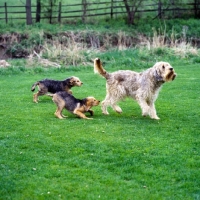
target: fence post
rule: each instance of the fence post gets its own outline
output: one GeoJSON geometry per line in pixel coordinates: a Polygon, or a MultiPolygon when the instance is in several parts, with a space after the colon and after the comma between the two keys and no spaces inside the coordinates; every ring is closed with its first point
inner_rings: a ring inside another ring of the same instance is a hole
{"type": "Polygon", "coordinates": [[[5,4],[5,15],[6,25],[8,22],[8,18],[7,14],[8,16],[7,11],[7,3],[5,2],[4,6],[5,4]]]}
{"type": "Polygon", "coordinates": [[[195,14],[194,12],[195,18],[199,18],[200,17],[199,8],[199,0],[194,0],[194,10],[195,14]]]}
{"type": "Polygon", "coordinates": [[[162,16],[162,5],[161,0],[159,0],[158,5],[158,16],[161,20],[162,16]]]}
{"type": "Polygon", "coordinates": [[[113,0],[111,0],[111,19],[113,19],[113,0]]]}
{"type": "Polygon", "coordinates": [[[82,6],[83,12],[82,17],[82,21],[84,24],[86,20],[87,6],[87,0],[82,0],[82,6]]]}
{"type": "Polygon", "coordinates": [[[37,0],[36,11],[36,22],[40,22],[41,16],[41,0],[37,0]]]}
{"type": "Polygon", "coordinates": [[[51,0],[50,3],[50,8],[49,12],[50,16],[49,15],[50,24],[52,24],[52,20],[53,6],[53,2],[52,1],[54,0],[51,0]]]}
{"type": "Polygon", "coordinates": [[[26,7],[25,5],[26,11],[26,17],[27,25],[31,25],[32,23],[31,7],[31,0],[26,0],[26,7]]]}
{"type": "Polygon", "coordinates": [[[61,23],[61,2],[59,2],[58,17],[58,22],[61,23]]]}

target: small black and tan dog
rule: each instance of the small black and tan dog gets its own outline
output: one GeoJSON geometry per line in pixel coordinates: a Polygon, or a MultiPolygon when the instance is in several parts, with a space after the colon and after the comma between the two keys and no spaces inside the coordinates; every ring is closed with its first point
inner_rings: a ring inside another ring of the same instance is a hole
{"type": "Polygon", "coordinates": [[[38,103],[38,97],[47,94],[49,91],[49,93],[53,93],[53,94],[60,91],[65,91],[71,94],[72,94],[72,91],[70,89],[74,86],[81,86],[83,84],[78,77],[72,76],[62,81],[47,79],[41,80],[34,83],[31,88],[31,91],[34,91],[36,86],[38,86],[38,92],[33,95],[33,102],[38,103]]]}
{"type": "Polygon", "coordinates": [[[60,118],[58,119],[64,119],[62,118],[67,117],[62,114],[63,109],[65,108],[70,112],[80,117],[81,118],[88,119],[92,119],[94,118],[89,118],[85,116],[84,112],[89,112],[92,117],[94,113],[91,109],[92,106],[98,106],[100,102],[101,101],[97,100],[93,97],[87,97],[81,100],[79,99],[77,99],[72,95],[64,91],[61,91],[54,94],[52,94],[48,95],[53,97],[52,99],[53,101],[57,106],[56,112],[54,113],[56,117],[60,118]]]}

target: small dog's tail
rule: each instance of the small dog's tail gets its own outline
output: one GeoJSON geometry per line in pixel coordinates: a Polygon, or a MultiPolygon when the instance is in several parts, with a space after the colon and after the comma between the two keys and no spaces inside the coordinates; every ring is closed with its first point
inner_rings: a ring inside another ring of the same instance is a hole
{"type": "Polygon", "coordinates": [[[53,94],[52,94],[49,93],[45,95],[48,96],[53,97],[55,95],[53,94]]]}
{"type": "Polygon", "coordinates": [[[98,73],[107,79],[107,78],[109,74],[110,73],[107,73],[105,69],[103,67],[101,62],[99,58],[95,58],[94,61],[94,73],[98,73]]]}
{"type": "Polygon", "coordinates": [[[40,82],[36,82],[32,85],[31,89],[32,93],[35,89],[35,88],[39,83],[40,82]]]}

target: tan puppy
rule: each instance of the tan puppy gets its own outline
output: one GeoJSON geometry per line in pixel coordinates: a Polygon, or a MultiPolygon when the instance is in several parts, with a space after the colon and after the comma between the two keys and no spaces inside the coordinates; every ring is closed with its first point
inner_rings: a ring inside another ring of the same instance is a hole
{"type": "Polygon", "coordinates": [[[88,119],[92,119],[85,116],[84,112],[89,112],[92,117],[94,113],[92,109],[91,111],[92,106],[98,106],[100,102],[93,97],[88,97],[81,100],[79,99],[77,99],[72,95],[68,93],[63,91],[64,92],[58,92],[54,94],[50,95],[50,96],[54,97],[52,99],[55,104],[57,105],[57,109],[55,113],[54,113],[56,117],[60,118],[58,119],[63,119],[64,115],[62,115],[62,110],[65,108],[70,112],[74,114],[75,114],[81,118],[88,119]]]}
{"type": "Polygon", "coordinates": [[[102,66],[100,59],[96,58],[94,61],[94,71],[99,73],[101,75],[106,79],[106,85],[107,93],[105,98],[102,104],[102,110],[104,114],[109,114],[106,107],[111,106],[116,112],[120,113],[122,112],[121,108],[116,103],[126,97],[131,97],[137,101],[140,106],[142,110],[142,115],[145,116],[149,115],[153,119],[160,119],[157,115],[154,103],[157,98],[162,85],[166,82],[175,80],[176,74],[173,68],[169,63],[165,62],[158,62],[152,67],[140,73],[129,70],[120,70],[112,73],[108,73],[102,66]]]}

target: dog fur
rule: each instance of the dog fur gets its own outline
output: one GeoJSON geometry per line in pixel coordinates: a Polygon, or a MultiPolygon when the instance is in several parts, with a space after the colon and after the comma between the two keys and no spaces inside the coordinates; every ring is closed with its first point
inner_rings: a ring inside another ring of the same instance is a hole
{"type": "Polygon", "coordinates": [[[158,62],[152,67],[140,73],[129,70],[120,70],[112,73],[108,73],[102,66],[101,60],[97,57],[94,61],[94,73],[98,73],[106,79],[106,85],[107,93],[105,98],[102,104],[102,110],[104,114],[108,115],[107,107],[110,106],[117,112],[121,114],[122,110],[116,103],[126,97],[131,97],[137,101],[140,106],[142,111],[142,115],[145,116],[149,115],[153,119],[159,119],[158,115],[157,117],[154,101],[155,102],[158,96],[160,90],[162,86],[165,82],[172,81],[176,78],[176,74],[172,66],[167,62],[158,62]]]}
{"type": "Polygon", "coordinates": [[[53,93],[53,94],[59,91],[65,91],[71,94],[72,94],[72,91],[70,89],[74,86],[81,86],[83,84],[78,77],[72,76],[62,81],[47,79],[41,80],[34,83],[31,88],[31,91],[34,91],[36,86],[38,86],[38,92],[33,95],[33,102],[38,103],[38,97],[47,94],[49,91],[49,93],[53,93]]]}
{"type": "Polygon", "coordinates": [[[56,112],[54,113],[56,117],[60,118],[58,119],[64,119],[62,118],[67,117],[62,114],[62,110],[65,108],[70,112],[80,117],[81,118],[88,119],[92,119],[94,118],[89,118],[85,116],[84,112],[89,112],[92,117],[94,113],[92,109],[91,111],[92,106],[98,106],[100,102],[101,101],[97,100],[93,97],[87,97],[81,100],[79,99],[77,99],[72,95],[64,91],[61,91],[56,93],[49,95],[53,97],[52,99],[53,101],[57,106],[56,112]]]}

